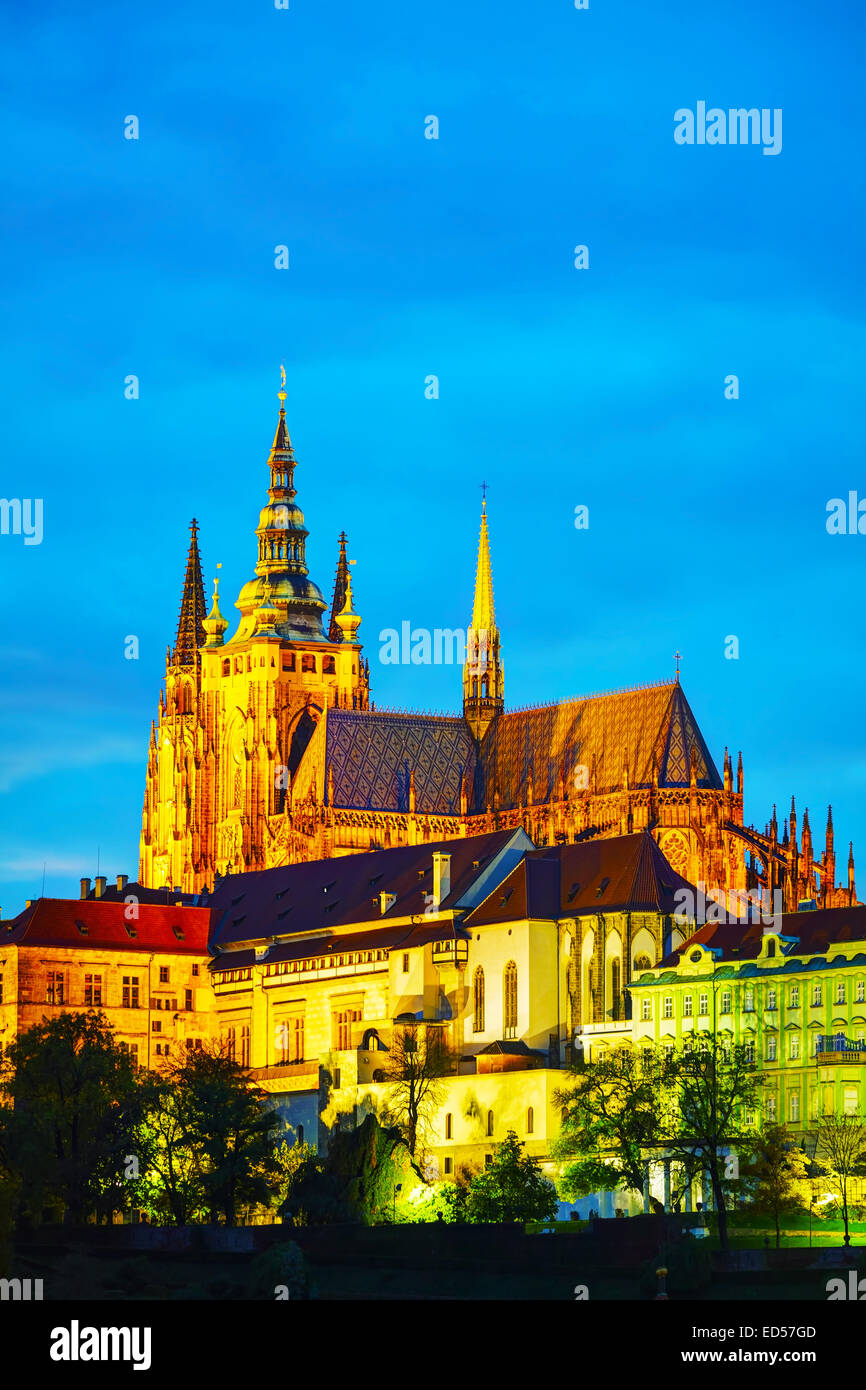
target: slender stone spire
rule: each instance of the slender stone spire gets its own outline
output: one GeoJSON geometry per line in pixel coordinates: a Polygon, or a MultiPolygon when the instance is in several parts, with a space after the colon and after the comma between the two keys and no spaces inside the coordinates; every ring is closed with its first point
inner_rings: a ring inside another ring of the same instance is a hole
{"type": "Polygon", "coordinates": [[[480,740],[491,723],[504,709],[504,669],[500,654],[500,637],[495,621],[492,574],[485,495],[482,501],[482,510],[472,620],[467,636],[467,650],[463,673],[463,710],[475,737],[480,740]]]}
{"type": "Polygon", "coordinates": [[[482,512],[472,620],[472,626],[477,632],[481,630],[492,630],[495,626],[493,587],[486,505],[486,496],[482,502],[482,512]]]}
{"type": "Polygon", "coordinates": [[[197,523],[194,518],[190,525],[191,535],[176,640],[171,660],[171,665],[196,668],[198,661],[198,649],[205,641],[203,622],[206,612],[201,564],[197,538],[198,532],[197,523]]]}
{"type": "Polygon", "coordinates": [[[341,613],[344,607],[346,600],[347,589],[349,585],[349,572],[346,548],[347,534],[342,530],[339,539],[339,550],[329,628],[328,635],[331,642],[340,642],[344,639],[341,630],[337,622],[337,615],[341,613]]]}

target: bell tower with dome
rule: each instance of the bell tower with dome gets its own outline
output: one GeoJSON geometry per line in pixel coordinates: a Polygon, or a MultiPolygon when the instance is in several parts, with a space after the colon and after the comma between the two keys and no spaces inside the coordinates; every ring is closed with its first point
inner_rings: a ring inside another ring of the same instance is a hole
{"type": "Polygon", "coordinates": [[[220,610],[216,580],[212,608],[205,618],[197,526],[193,523],[175,648],[166,655],[166,693],[160,696],[159,717],[151,732],[140,851],[140,880],[144,885],[198,891],[220,874],[267,866],[306,855],[298,849],[296,827],[303,827],[302,841],[326,819],[327,774],[308,756],[326,709],[365,711],[368,707],[369,671],[357,633],[362,620],[354,610],[345,532],[341,536],[329,631],[322,624],[327,605],[319,587],[310,579],[305,552],[307,531],[294,484],[296,461],[285,418],[285,390],[279,391],[279,420],[268,460],[270,488],[258,521],[256,575],[243,586],[235,604],[241,616],[233,636],[220,610]]]}

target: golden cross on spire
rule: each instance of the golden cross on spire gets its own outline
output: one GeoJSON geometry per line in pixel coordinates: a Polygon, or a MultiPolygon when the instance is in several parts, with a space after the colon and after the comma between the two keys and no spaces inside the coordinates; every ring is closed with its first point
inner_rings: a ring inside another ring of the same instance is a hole
{"type": "Polygon", "coordinates": [[[678,649],[674,656],[676,663],[676,682],[679,683],[681,654],[678,649]]]}
{"type": "Polygon", "coordinates": [[[285,385],[286,387],[286,377],[285,368],[283,364],[280,365],[281,381],[281,391],[277,394],[282,406],[285,402],[286,396],[285,385]]]}

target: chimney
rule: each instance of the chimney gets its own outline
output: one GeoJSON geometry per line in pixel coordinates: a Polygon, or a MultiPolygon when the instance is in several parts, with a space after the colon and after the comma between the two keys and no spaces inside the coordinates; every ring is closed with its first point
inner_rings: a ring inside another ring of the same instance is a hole
{"type": "Polygon", "coordinates": [[[433,910],[438,911],[445,899],[449,896],[451,889],[451,854],[436,852],[433,856],[433,910]]]}
{"type": "Polygon", "coordinates": [[[80,883],[80,897],[82,901],[87,898],[90,892],[91,886],[91,882],[90,878],[81,878],[80,883]]]}
{"type": "Polygon", "coordinates": [[[379,896],[380,904],[380,914],[384,915],[396,901],[397,899],[395,894],[386,892],[380,892],[379,896]]]}
{"type": "Polygon", "coordinates": [[[94,892],[96,898],[101,898],[103,895],[106,887],[107,879],[103,874],[95,877],[94,884],[94,892]]]}
{"type": "Polygon", "coordinates": [[[116,882],[117,891],[122,892],[125,888],[129,880],[127,875],[121,874],[117,875],[116,882]]]}

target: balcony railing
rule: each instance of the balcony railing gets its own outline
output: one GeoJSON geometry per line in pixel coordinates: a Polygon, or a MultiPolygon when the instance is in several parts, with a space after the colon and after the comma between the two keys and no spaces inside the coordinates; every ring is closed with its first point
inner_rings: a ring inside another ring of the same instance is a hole
{"type": "Polygon", "coordinates": [[[849,1040],[845,1034],[840,1033],[833,1035],[817,1035],[815,1042],[815,1053],[816,1061],[820,1064],[825,1064],[859,1062],[866,1062],[866,1042],[859,1040],[849,1040]]]}

